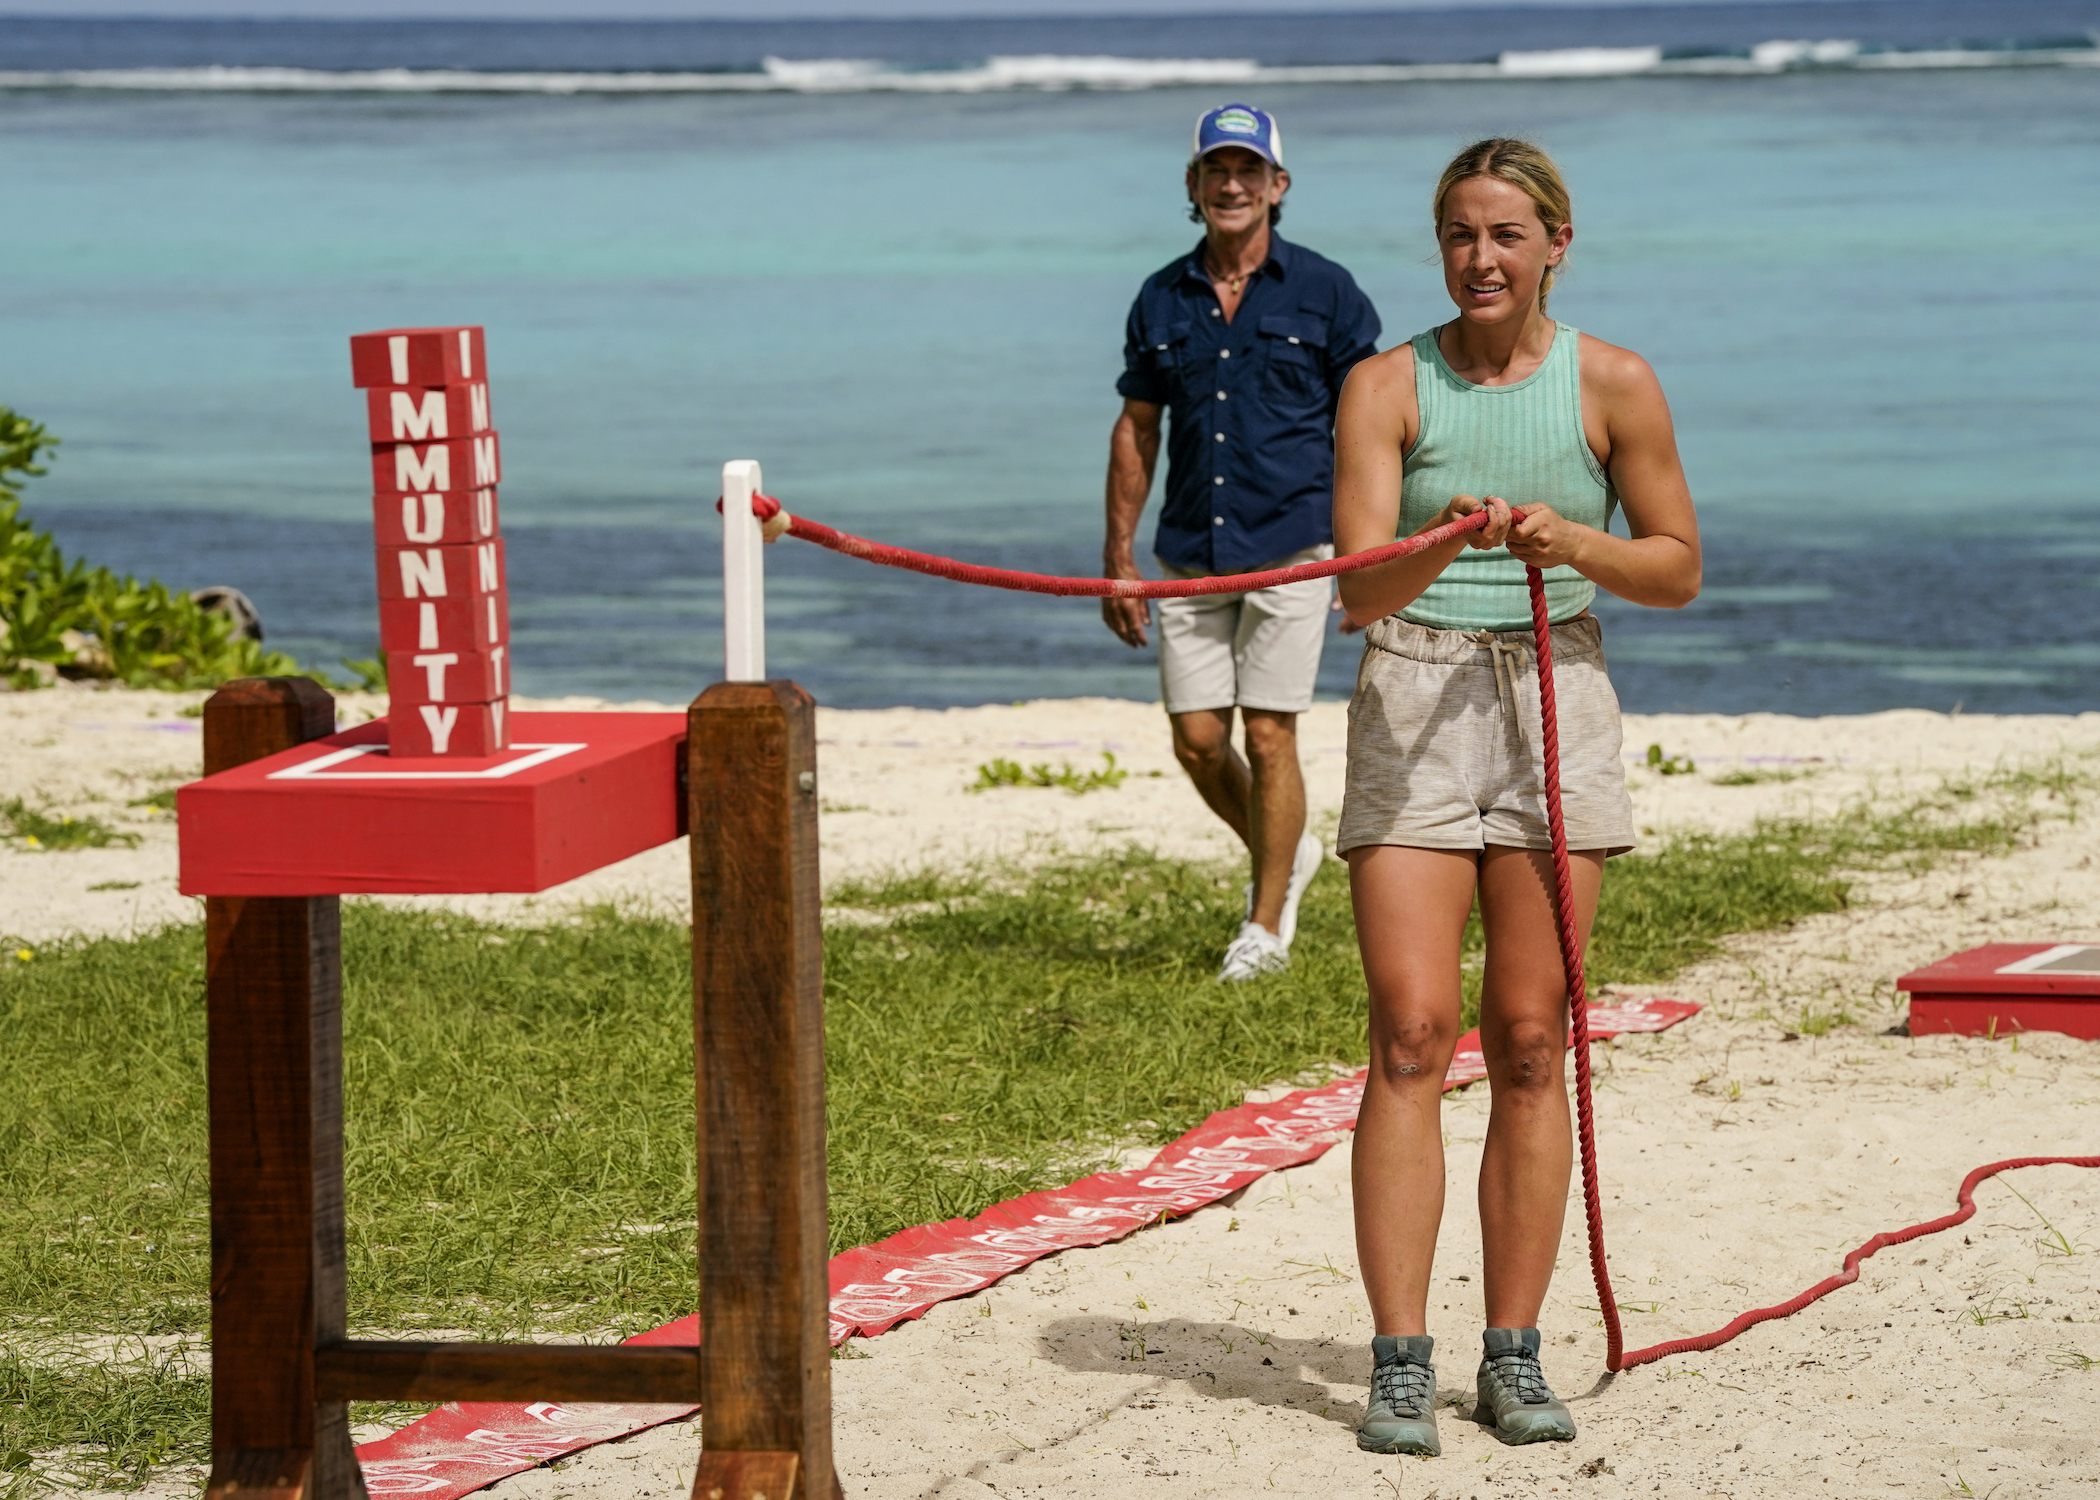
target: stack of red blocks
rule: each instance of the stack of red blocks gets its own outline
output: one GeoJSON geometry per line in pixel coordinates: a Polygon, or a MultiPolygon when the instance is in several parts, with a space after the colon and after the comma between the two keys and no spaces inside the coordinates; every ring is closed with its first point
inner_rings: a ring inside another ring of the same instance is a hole
{"type": "Polygon", "coordinates": [[[387,740],[389,757],[487,756],[508,746],[509,627],[503,544],[498,530],[497,487],[501,477],[497,434],[491,423],[481,327],[391,329],[352,337],[353,384],[366,390],[372,450],[381,646],[386,655],[391,705],[387,740]]]}

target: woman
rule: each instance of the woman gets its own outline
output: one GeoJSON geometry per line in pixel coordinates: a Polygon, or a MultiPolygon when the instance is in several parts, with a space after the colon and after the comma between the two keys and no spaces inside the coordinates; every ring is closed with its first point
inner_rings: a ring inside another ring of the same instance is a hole
{"type": "Polygon", "coordinates": [[[1439,1097],[1460,1024],[1460,937],[1477,894],[1487,944],[1480,1027],[1493,1103],[1479,1181],[1486,1327],[1474,1415],[1507,1443],[1573,1439],[1574,1421],[1543,1379],[1536,1323],[1559,1246],[1573,1150],[1564,1077],[1567,996],[1553,915],[1555,892],[1541,778],[1538,703],[1526,564],[1544,569],[1553,639],[1565,815],[1581,932],[1586,942],[1606,858],[1634,845],[1618,713],[1589,604],[1598,586],[1637,604],[1680,608],[1698,593],[1701,567],[1695,517],[1661,387],[1643,359],[1552,320],[1547,295],[1574,235],[1568,193],[1552,160],[1528,142],[1493,138],[1468,147],[1445,169],[1432,201],[1445,279],[1457,318],[1357,367],[1339,402],[1334,525],[1338,553],[1351,554],[1488,509],[1493,520],[1464,539],[1341,578],[1348,619],[1369,629],[1350,719],[1348,782],[1337,846],[1347,861],[1370,998],[1371,1069],[1356,1134],[1353,1174],[1359,1260],[1375,1322],[1373,1385],[1358,1443],[1373,1452],[1439,1453],[1426,1299],[1445,1190],[1439,1097]],[[1607,532],[1613,508],[1623,506],[1629,539],[1607,532]]]}

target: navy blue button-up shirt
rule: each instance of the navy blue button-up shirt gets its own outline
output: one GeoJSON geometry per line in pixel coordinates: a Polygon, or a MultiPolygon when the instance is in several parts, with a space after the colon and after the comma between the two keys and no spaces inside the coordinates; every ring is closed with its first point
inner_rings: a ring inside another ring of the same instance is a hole
{"type": "Polygon", "coordinates": [[[1332,540],[1333,426],[1339,393],[1349,369],[1375,351],[1381,321],[1346,269],[1271,232],[1270,258],[1249,280],[1233,320],[1227,323],[1203,264],[1204,244],[1147,278],[1131,310],[1126,327],[1125,370],[1116,387],[1123,397],[1168,407],[1168,472],[1154,552],[1161,562],[1189,572],[1243,572],[1332,540]]]}

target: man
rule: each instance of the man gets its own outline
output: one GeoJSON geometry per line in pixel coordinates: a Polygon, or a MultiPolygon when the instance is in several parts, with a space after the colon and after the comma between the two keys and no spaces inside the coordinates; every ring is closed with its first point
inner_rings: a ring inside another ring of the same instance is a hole
{"type": "MultiPolygon", "coordinates": [[[[1169,469],[1154,551],[1163,570],[1177,578],[1250,571],[1331,557],[1332,430],[1339,393],[1349,369],[1375,351],[1379,318],[1346,270],[1274,233],[1289,184],[1276,123],[1263,111],[1235,104],[1208,111],[1198,121],[1185,183],[1193,218],[1206,226],[1196,249],[1147,278],[1128,316],[1121,413],[1111,434],[1104,569],[1108,577],[1139,578],[1132,545],[1161,444],[1163,414],[1168,412],[1169,469]]],[[[1253,870],[1245,919],[1226,953],[1220,979],[1242,980],[1286,967],[1300,899],[1323,857],[1320,841],[1305,832],[1305,794],[1296,741],[1296,716],[1311,705],[1332,591],[1327,580],[1159,603],[1161,687],[1177,756],[1208,805],[1249,846],[1253,870]],[[1244,722],[1245,759],[1234,750],[1231,731],[1235,708],[1244,722]]],[[[1144,600],[1107,599],[1102,610],[1109,628],[1134,648],[1145,646],[1151,614],[1144,600]]]]}

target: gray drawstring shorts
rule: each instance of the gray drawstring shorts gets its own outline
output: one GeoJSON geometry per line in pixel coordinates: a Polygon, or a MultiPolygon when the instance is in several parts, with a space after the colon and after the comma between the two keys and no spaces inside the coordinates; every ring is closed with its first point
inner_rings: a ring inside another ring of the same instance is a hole
{"type": "MultiPolygon", "coordinates": [[[[1474,632],[1428,628],[1392,616],[1370,625],[1349,714],[1346,789],[1337,843],[1338,853],[1369,845],[1478,850],[1490,845],[1529,849],[1551,848],[1545,810],[1535,646],[1531,632],[1474,632]]],[[[1622,756],[1620,709],[1603,656],[1601,622],[1587,614],[1552,628],[1564,815],[1570,849],[1626,853],[1636,842],[1622,756]]]]}

